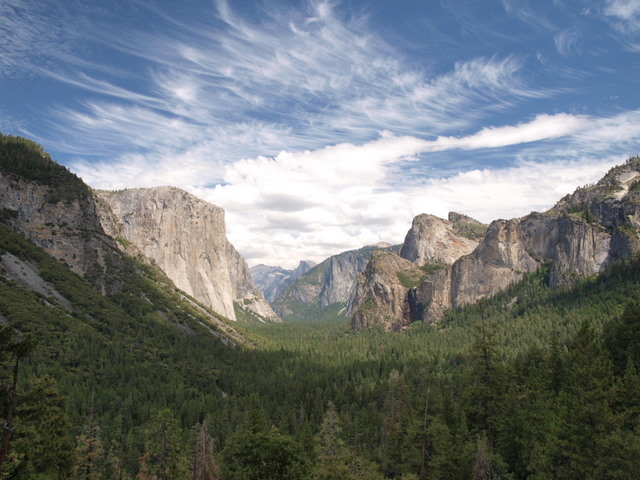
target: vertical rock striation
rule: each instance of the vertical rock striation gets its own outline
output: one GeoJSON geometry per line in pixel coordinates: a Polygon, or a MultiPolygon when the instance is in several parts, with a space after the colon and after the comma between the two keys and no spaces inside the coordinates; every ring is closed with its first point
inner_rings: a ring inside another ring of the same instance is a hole
{"type": "Polygon", "coordinates": [[[146,258],[155,263],[179,288],[216,312],[235,321],[234,300],[270,320],[277,320],[276,316],[253,283],[244,260],[227,240],[223,210],[184,191],[171,187],[156,187],[145,189],[131,189],[113,192],[99,191],[97,195],[113,214],[104,213],[101,218],[106,231],[119,240],[125,250],[130,243],[146,258]]]}
{"type": "MultiPolygon", "coordinates": [[[[420,215],[415,218],[401,251],[402,257],[424,267],[432,267],[418,285],[407,289],[406,295],[411,308],[402,310],[411,317],[398,317],[391,324],[391,330],[412,321],[421,320],[432,323],[439,321],[447,308],[461,306],[495,294],[544,265],[550,265],[550,286],[554,288],[571,284],[578,278],[598,273],[609,264],[640,252],[640,157],[630,159],[623,165],[614,168],[595,185],[578,189],[572,194],[565,197],[546,213],[535,212],[518,219],[493,221],[475,248],[455,235],[462,233],[471,240],[481,232],[478,222],[458,214],[450,214],[450,222],[427,215],[420,215]]],[[[356,292],[351,303],[351,323],[356,329],[371,322],[363,321],[357,299],[364,298],[361,292],[356,292]]],[[[361,278],[357,284],[364,291],[373,292],[371,286],[375,280],[375,265],[364,272],[372,278],[361,278]]],[[[376,319],[379,314],[369,308],[369,317],[376,319]]],[[[405,299],[398,297],[395,301],[404,305],[405,299]]],[[[385,308],[384,313],[400,310],[385,308]]],[[[388,318],[383,324],[388,328],[390,324],[388,318]]],[[[375,299],[368,305],[377,304],[375,299]]]]}

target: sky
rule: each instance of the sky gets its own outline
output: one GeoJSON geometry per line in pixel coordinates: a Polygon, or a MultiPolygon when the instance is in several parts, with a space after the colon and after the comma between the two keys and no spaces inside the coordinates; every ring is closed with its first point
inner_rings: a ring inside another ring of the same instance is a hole
{"type": "Polygon", "coordinates": [[[427,212],[445,218],[449,211],[464,213],[485,222],[545,210],[575,188],[597,181],[609,168],[640,152],[640,0],[242,0],[0,0],[0,133],[27,136],[43,145],[52,157],[99,190],[175,185],[225,209],[228,238],[251,265],[264,264],[294,268],[301,259],[319,262],[330,255],[380,242],[401,244],[414,216],[427,212]]]}

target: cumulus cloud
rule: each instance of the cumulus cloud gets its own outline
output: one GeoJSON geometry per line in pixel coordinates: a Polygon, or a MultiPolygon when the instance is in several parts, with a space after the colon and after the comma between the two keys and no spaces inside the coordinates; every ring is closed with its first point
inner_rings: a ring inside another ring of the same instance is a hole
{"type": "Polygon", "coordinates": [[[579,153],[585,138],[612,135],[610,147],[622,137],[640,146],[640,132],[623,127],[632,122],[640,129],[640,118],[618,117],[605,119],[559,114],[537,116],[531,121],[512,126],[487,128],[466,137],[430,140],[386,135],[375,141],[360,145],[342,144],[312,151],[284,152],[272,158],[260,157],[239,161],[225,167],[224,184],[211,188],[195,188],[194,193],[226,209],[229,239],[253,263],[274,263],[291,268],[301,259],[320,261],[332,254],[382,241],[401,243],[414,215],[425,212],[445,217],[449,211],[458,211],[488,222],[496,218],[510,218],[549,208],[560,198],[577,187],[595,181],[611,167],[625,159],[618,155],[602,155],[596,159],[579,153]],[[472,169],[445,177],[425,177],[423,172],[411,182],[400,182],[396,180],[397,166],[425,161],[437,163],[441,152],[458,150],[499,149],[521,145],[525,149],[513,165],[506,168],[472,169]],[[558,140],[553,151],[547,147],[542,155],[537,150],[543,142],[558,140]]]}
{"type": "Polygon", "coordinates": [[[620,28],[636,31],[640,30],[640,3],[636,0],[607,0],[604,13],[609,16],[614,17],[618,20],[618,24],[620,28]]]}

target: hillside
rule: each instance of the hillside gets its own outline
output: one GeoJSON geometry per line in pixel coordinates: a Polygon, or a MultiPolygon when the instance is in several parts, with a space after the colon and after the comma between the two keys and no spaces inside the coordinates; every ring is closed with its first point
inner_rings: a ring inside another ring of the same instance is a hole
{"type": "MultiPolygon", "coordinates": [[[[122,252],[131,246],[106,234],[90,207],[91,190],[61,167],[57,177],[67,193],[63,196],[31,169],[57,168],[37,145],[19,140],[27,166],[0,156],[3,185],[0,224],[0,419],[5,426],[0,452],[0,478],[22,479],[268,479],[325,480],[329,478],[414,480],[488,478],[634,479],[640,454],[640,378],[635,367],[640,363],[640,260],[634,251],[608,262],[589,275],[575,275],[570,282],[556,282],[558,267],[545,261],[499,291],[444,312],[437,325],[415,320],[402,325],[403,334],[389,333],[379,321],[357,331],[334,312],[323,321],[270,323],[235,302],[235,323],[219,315],[179,289],[159,268],[122,252]],[[43,198],[40,209],[30,209],[9,192],[30,192],[24,199],[43,198]],[[88,249],[95,266],[78,257],[88,249]]],[[[477,223],[460,232],[443,220],[418,218],[411,232],[422,266],[391,251],[371,249],[369,268],[379,284],[409,291],[429,277],[449,270],[441,266],[473,254],[492,236],[492,226],[481,240],[477,223]],[[444,225],[444,236],[461,235],[478,243],[471,254],[442,255],[422,243],[422,232],[444,225]]],[[[609,236],[627,228],[626,224],[601,225],[591,220],[591,228],[609,236]]],[[[613,199],[609,208],[589,212],[633,212],[633,205],[613,199]]],[[[318,285],[330,268],[315,273],[318,285]]],[[[565,213],[556,211],[544,216],[562,219],[565,213]]],[[[393,310],[376,318],[390,322],[393,310]]],[[[636,191],[631,181],[628,185],[624,198],[636,191]]],[[[409,312],[418,304],[406,297],[409,312]]],[[[614,171],[615,179],[632,164],[614,171]]],[[[585,217],[584,210],[565,215],[585,217]]]]}

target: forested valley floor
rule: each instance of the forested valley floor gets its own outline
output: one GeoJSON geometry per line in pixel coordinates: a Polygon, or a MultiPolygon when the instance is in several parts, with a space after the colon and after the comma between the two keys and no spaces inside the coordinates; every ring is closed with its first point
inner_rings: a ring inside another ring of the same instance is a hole
{"type": "Polygon", "coordinates": [[[640,261],[632,260],[612,266],[601,275],[580,281],[571,289],[551,291],[544,268],[491,299],[449,313],[443,323],[435,327],[417,323],[402,335],[375,329],[355,333],[342,321],[263,324],[241,314],[238,328],[254,347],[226,345],[204,328],[186,302],[154,288],[162,280],[154,270],[140,265],[128,280],[128,289],[116,295],[102,296],[54,260],[0,223],[0,252],[8,252],[38,268],[43,277],[74,304],[70,310],[3,277],[0,281],[0,420],[3,424],[0,478],[5,479],[321,479],[637,479],[640,454],[640,310],[637,303],[640,280],[640,261]],[[165,318],[162,306],[170,307],[176,318],[165,318]]]}

